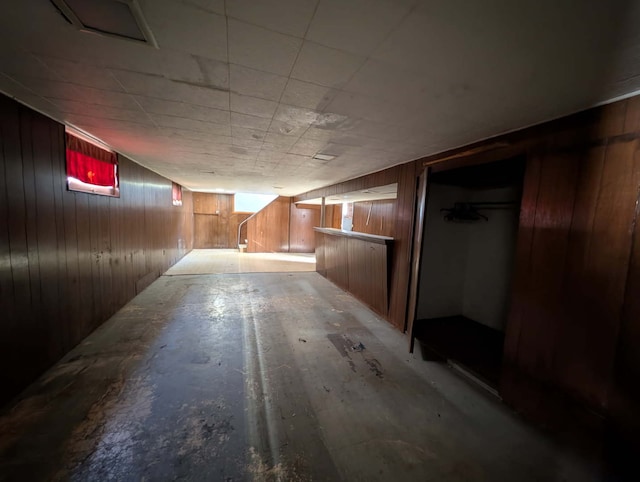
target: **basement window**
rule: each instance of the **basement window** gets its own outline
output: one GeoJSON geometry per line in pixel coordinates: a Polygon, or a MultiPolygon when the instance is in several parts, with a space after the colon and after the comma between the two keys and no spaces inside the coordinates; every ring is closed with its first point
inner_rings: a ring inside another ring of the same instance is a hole
{"type": "Polygon", "coordinates": [[[175,206],[182,206],[182,186],[174,182],[172,184],[172,204],[175,206]]]}
{"type": "Polygon", "coordinates": [[[101,147],[86,139],[81,138],[67,131],[65,135],[66,153],[66,169],[68,190],[115,197],[119,197],[120,193],[119,188],[118,162],[116,153],[101,147]]]}
{"type": "Polygon", "coordinates": [[[254,213],[259,211],[278,197],[277,195],[267,194],[241,193],[236,193],[234,196],[234,212],[245,213],[254,213]]]}

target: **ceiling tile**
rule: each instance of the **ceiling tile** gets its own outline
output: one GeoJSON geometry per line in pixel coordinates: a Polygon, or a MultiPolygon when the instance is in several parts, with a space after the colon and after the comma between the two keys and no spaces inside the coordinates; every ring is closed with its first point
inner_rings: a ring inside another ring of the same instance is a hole
{"type": "Polygon", "coordinates": [[[232,126],[232,135],[234,139],[245,139],[253,141],[259,141],[261,144],[267,133],[264,131],[242,127],[232,126]]]}
{"type": "Polygon", "coordinates": [[[35,77],[13,74],[3,74],[7,79],[26,91],[46,97],[60,99],[68,99],[73,100],[79,96],[78,86],[64,81],[56,81],[43,79],[39,77],[35,77]]]}
{"type": "Polygon", "coordinates": [[[320,44],[362,55],[368,55],[381,42],[386,38],[391,31],[409,11],[409,6],[384,0],[321,0],[308,31],[306,38],[320,44]]]}
{"type": "Polygon", "coordinates": [[[372,139],[343,132],[335,132],[331,137],[331,143],[352,146],[361,146],[368,145],[372,139]]]}
{"type": "MultiPolygon", "coordinates": [[[[232,137],[232,144],[238,146],[245,147],[258,148],[258,149],[262,147],[263,142],[262,140],[250,139],[239,137],[232,137]]],[[[232,131],[233,133],[233,126],[232,131]]]]}
{"type": "Polygon", "coordinates": [[[261,149],[257,157],[257,160],[262,163],[268,163],[277,164],[287,155],[280,151],[273,151],[266,149],[261,149]]]}
{"type": "Polygon", "coordinates": [[[106,105],[114,108],[135,109],[135,101],[132,96],[122,92],[116,92],[100,89],[96,89],[67,82],[60,82],[35,78],[23,77],[16,80],[23,85],[44,97],[54,99],[63,99],[76,101],[91,104],[106,105]]]}
{"type": "Polygon", "coordinates": [[[277,75],[248,68],[243,66],[230,64],[230,79],[231,91],[243,95],[247,95],[269,100],[278,101],[280,98],[287,82],[287,77],[277,75]]]}
{"type": "Polygon", "coordinates": [[[14,76],[25,77],[31,77],[45,79],[49,79],[57,81],[65,81],[66,79],[53,70],[47,65],[42,62],[38,57],[20,49],[14,50],[5,45],[0,47],[0,72],[14,76]]]}
{"type": "Polygon", "coordinates": [[[195,8],[174,2],[164,2],[155,1],[146,3],[143,8],[144,15],[155,37],[160,49],[167,48],[218,60],[227,61],[227,40],[226,21],[224,16],[207,12],[200,8],[195,8]]]}
{"type": "Polygon", "coordinates": [[[351,125],[348,133],[357,136],[365,138],[398,141],[406,140],[407,136],[406,127],[398,125],[390,124],[368,120],[361,119],[351,125]]]}
{"type": "Polygon", "coordinates": [[[317,85],[312,83],[300,81],[295,79],[289,79],[282,96],[281,101],[284,104],[312,109],[320,112],[330,101],[338,91],[327,87],[317,85]]]}
{"type": "Polygon", "coordinates": [[[391,101],[403,100],[407,103],[411,104],[429,94],[434,88],[433,81],[429,75],[421,75],[402,69],[395,65],[369,59],[343,88],[343,90],[391,101]]]}
{"type": "Polygon", "coordinates": [[[84,63],[76,62],[58,58],[46,57],[41,57],[41,61],[50,69],[56,73],[64,81],[100,89],[116,91],[123,91],[121,85],[113,76],[109,70],[101,67],[89,66],[84,63]]]}
{"type": "Polygon", "coordinates": [[[114,71],[114,74],[127,92],[152,97],[183,102],[217,108],[229,109],[229,94],[225,91],[171,80],[161,77],[133,72],[121,71],[114,71]]]}
{"type": "Polygon", "coordinates": [[[330,141],[332,137],[335,133],[330,130],[320,128],[310,127],[301,137],[301,139],[306,139],[326,142],[330,141]]]}
{"type": "Polygon", "coordinates": [[[274,115],[274,120],[280,121],[291,125],[307,127],[315,123],[323,114],[309,109],[302,108],[280,104],[277,109],[274,115]]]}
{"type": "MultiPolygon", "coordinates": [[[[72,114],[62,113],[65,123],[69,123],[86,131],[90,134],[94,132],[94,128],[106,129],[135,132],[139,135],[145,136],[147,132],[157,130],[155,127],[146,122],[142,123],[119,119],[115,120],[79,114],[72,114]]],[[[104,139],[109,144],[109,138],[104,139]]]]}
{"type": "Polygon", "coordinates": [[[267,143],[265,142],[262,147],[264,149],[270,150],[271,151],[280,153],[283,156],[287,154],[290,148],[290,144],[282,142],[276,143],[267,143]]]}
{"type": "Polygon", "coordinates": [[[120,92],[115,92],[107,90],[95,89],[83,86],[75,86],[75,90],[78,96],[75,100],[92,104],[96,104],[125,109],[130,108],[128,109],[134,108],[134,98],[130,95],[120,92]]]}
{"type": "Polygon", "coordinates": [[[300,137],[293,135],[286,135],[279,133],[272,132],[268,132],[265,138],[264,146],[269,149],[278,150],[285,149],[285,152],[293,146],[297,141],[300,137]]]}
{"type": "MultiPolygon", "coordinates": [[[[196,8],[209,13],[213,13],[221,15],[225,15],[225,0],[177,0],[181,3],[190,7],[196,8]]],[[[151,1],[158,1],[156,0],[148,0],[151,1]]]]}
{"type": "Polygon", "coordinates": [[[351,77],[365,61],[365,57],[360,56],[331,48],[325,47],[311,42],[305,41],[291,74],[292,78],[317,84],[329,87],[338,88],[347,83],[351,77]]]}
{"type": "Polygon", "coordinates": [[[311,160],[311,156],[300,155],[292,153],[288,153],[281,159],[280,163],[287,166],[292,168],[297,167],[303,165],[311,160]]]}
{"type": "Polygon", "coordinates": [[[308,126],[306,125],[294,124],[290,124],[285,122],[279,121],[274,119],[271,123],[268,131],[271,132],[288,136],[292,136],[299,137],[305,132],[308,126]]]}
{"type": "Polygon", "coordinates": [[[103,48],[97,51],[99,55],[87,48],[79,54],[69,58],[83,63],[112,69],[150,74],[180,81],[203,84],[210,80],[210,85],[215,87],[224,88],[229,83],[226,75],[223,80],[226,84],[219,84],[220,79],[216,76],[210,75],[208,71],[203,72],[202,63],[195,62],[200,57],[166,48],[158,50],[150,47],[135,44],[130,48],[124,50],[116,48],[112,45],[107,48],[103,48]]]}
{"type": "Polygon", "coordinates": [[[59,111],[68,114],[75,114],[114,120],[122,120],[153,125],[153,123],[147,114],[138,107],[133,104],[126,109],[119,107],[111,107],[103,105],[91,104],[71,100],[55,99],[48,99],[58,107],[59,111]]]}
{"type": "Polygon", "coordinates": [[[55,119],[61,121],[62,119],[62,114],[54,104],[42,97],[33,93],[32,91],[21,84],[6,76],[0,73],[0,92],[4,93],[17,99],[21,102],[41,112],[45,112],[52,116],[55,119]]]}
{"type": "Polygon", "coordinates": [[[230,136],[220,135],[216,135],[209,132],[178,128],[174,127],[165,127],[159,126],[158,130],[161,134],[167,137],[174,137],[180,139],[203,142],[207,144],[215,145],[226,144],[232,144],[232,139],[230,136]]]}
{"type": "Polygon", "coordinates": [[[258,130],[267,131],[271,122],[271,119],[264,118],[250,115],[242,114],[235,112],[231,112],[231,126],[243,127],[258,130]]]}
{"type": "Polygon", "coordinates": [[[230,97],[230,103],[231,111],[243,114],[247,114],[265,118],[272,118],[278,104],[275,102],[248,96],[244,96],[232,93],[230,97]]]}
{"type": "Polygon", "coordinates": [[[303,37],[310,22],[317,4],[317,0],[226,0],[226,6],[227,14],[231,17],[278,32],[297,37],[303,37]]]}
{"type": "Polygon", "coordinates": [[[201,106],[201,105],[190,104],[149,97],[139,96],[135,96],[136,101],[147,113],[162,114],[194,119],[200,121],[224,124],[230,124],[230,115],[229,111],[201,106]]]}
{"type": "Polygon", "coordinates": [[[312,156],[321,151],[325,146],[327,142],[303,138],[300,138],[293,147],[292,146],[289,152],[293,154],[296,154],[304,156],[312,156]]]}
{"type": "Polygon", "coordinates": [[[281,34],[241,22],[229,18],[229,62],[239,64],[262,71],[288,76],[302,43],[301,39],[281,34]]]}
{"type": "Polygon", "coordinates": [[[608,2],[592,2],[577,15],[571,2],[466,2],[403,0],[227,0],[204,0],[138,0],[160,42],[160,49],[121,40],[79,32],[67,25],[48,1],[13,2],[0,17],[0,90],[59,120],[75,123],[140,163],[208,188],[242,186],[247,190],[279,185],[296,192],[350,177],[585,108],[640,89],[638,9],[626,11],[622,20],[608,2]],[[333,164],[314,163],[308,156],[331,149],[340,156],[333,164]],[[216,170],[225,175],[203,176],[202,170],[216,170]],[[263,152],[260,166],[255,163],[259,152],[263,152]]]}
{"type": "Polygon", "coordinates": [[[170,72],[165,71],[163,76],[175,80],[185,80],[189,82],[215,88],[222,90],[229,90],[229,64],[224,62],[205,58],[195,55],[190,56],[197,65],[199,70],[198,74],[191,78],[170,72]]]}
{"type": "MultiPolygon", "coordinates": [[[[366,119],[381,122],[390,122],[389,117],[396,114],[394,112],[400,108],[391,104],[375,98],[346,92],[339,92],[329,104],[325,110],[334,113],[342,115],[352,119],[366,119]]],[[[393,120],[395,123],[395,116],[393,120]]]]}

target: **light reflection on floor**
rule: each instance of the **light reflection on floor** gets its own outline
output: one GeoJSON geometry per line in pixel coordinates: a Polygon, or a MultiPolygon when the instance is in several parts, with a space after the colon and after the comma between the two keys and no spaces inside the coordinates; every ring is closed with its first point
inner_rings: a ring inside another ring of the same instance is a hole
{"type": "Polygon", "coordinates": [[[198,249],[192,251],[180,261],[166,272],[168,276],[198,274],[264,273],[281,272],[302,272],[315,271],[315,254],[311,253],[242,253],[234,249],[198,249]]]}

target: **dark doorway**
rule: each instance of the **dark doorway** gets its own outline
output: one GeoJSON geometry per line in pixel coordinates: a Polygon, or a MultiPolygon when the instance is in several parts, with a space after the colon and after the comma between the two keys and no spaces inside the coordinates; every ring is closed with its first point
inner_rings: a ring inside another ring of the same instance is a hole
{"type": "Polygon", "coordinates": [[[504,335],[506,326],[525,164],[524,159],[519,157],[497,162],[434,172],[430,175],[424,226],[414,332],[426,358],[445,360],[461,368],[494,389],[498,386],[502,362],[504,335]]]}

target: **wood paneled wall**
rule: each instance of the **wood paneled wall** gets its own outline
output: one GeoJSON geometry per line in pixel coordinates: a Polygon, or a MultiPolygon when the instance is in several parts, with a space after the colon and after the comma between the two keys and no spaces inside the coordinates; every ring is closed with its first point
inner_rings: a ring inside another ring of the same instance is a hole
{"type": "Polygon", "coordinates": [[[249,219],[247,226],[248,243],[247,252],[289,252],[289,236],[291,209],[291,198],[282,196],[277,198],[259,212],[249,219]]]}
{"type": "Polygon", "coordinates": [[[322,230],[318,229],[316,233],[317,247],[316,246],[317,272],[362,301],[379,314],[385,316],[388,311],[388,253],[390,242],[378,239],[372,239],[358,233],[348,233],[341,231],[322,230]]]}
{"type": "MultiPolygon", "coordinates": [[[[501,392],[505,401],[532,417],[549,424],[561,423],[566,414],[564,405],[581,406],[606,418],[612,414],[610,402],[612,380],[619,380],[623,385],[628,376],[617,376],[630,365],[626,359],[625,341],[620,338],[621,329],[636,330],[640,320],[624,307],[631,307],[639,295],[631,293],[629,284],[634,281],[634,230],[637,223],[640,181],[640,152],[637,102],[623,101],[594,111],[598,116],[586,125],[577,117],[572,141],[568,142],[570,131],[564,131],[562,146],[556,146],[550,138],[530,150],[524,187],[511,310],[505,342],[505,362],[501,392]]],[[[632,370],[640,370],[639,362],[632,370]]]]}
{"type": "MultiPolygon", "coordinates": [[[[224,248],[237,248],[238,225],[251,215],[247,213],[233,213],[234,202],[233,195],[223,194],[194,192],[193,196],[195,233],[194,248],[199,249],[224,248]]],[[[246,225],[242,227],[241,240],[246,239],[246,225]]]]}
{"type": "Polygon", "coordinates": [[[315,249],[315,235],[313,228],[320,225],[320,207],[307,205],[298,206],[293,203],[293,199],[289,197],[279,197],[255,215],[247,222],[248,247],[246,251],[255,253],[260,252],[276,252],[313,253],[315,249]]]}
{"type": "Polygon", "coordinates": [[[395,225],[395,215],[396,199],[392,200],[380,200],[354,203],[353,224],[353,231],[371,234],[393,237],[395,225]]]}
{"type": "Polygon", "coordinates": [[[326,205],[325,207],[326,211],[325,216],[325,227],[339,229],[341,229],[342,219],[342,206],[340,203],[335,205],[326,205]]]}
{"type": "Polygon", "coordinates": [[[67,191],[66,186],[64,138],[63,126],[5,97],[0,97],[0,403],[7,401],[108,318],[191,249],[193,241],[192,193],[184,189],[182,207],[172,206],[172,182],[120,156],[120,199],[67,191]]]}
{"type": "Polygon", "coordinates": [[[296,253],[313,253],[315,250],[315,233],[313,228],[320,226],[320,206],[298,205],[290,201],[290,227],[289,252],[296,253]]]}
{"type": "MultiPolygon", "coordinates": [[[[415,207],[415,198],[417,186],[416,173],[418,161],[405,164],[330,186],[305,193],[295,197],[294,201],[301,201],[323,197],[333,196],[350,192],[394,183],[398,182],[398,197],[395,201],[394,213],[389,223],[382,221],[382,228],[393,234],[373,233],[393,236],[394,240],[391,250],[391,266],[390,283],[388,288],[390,299],[388,313],[383,315],[398,329],[402,331],[406,330],[406,318],[408,293],[413,226],[413,214],[415,207]]],[[[340,227],[340,220],[332,217],[335,229],[340,227]]],[[[379,219],[377,225],[381,225],[379,219]]],[[[377,226],[371,225],[372,229],[377,226]]]]}

